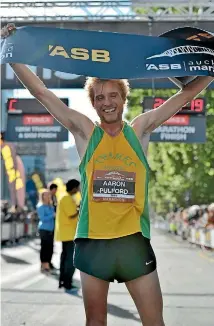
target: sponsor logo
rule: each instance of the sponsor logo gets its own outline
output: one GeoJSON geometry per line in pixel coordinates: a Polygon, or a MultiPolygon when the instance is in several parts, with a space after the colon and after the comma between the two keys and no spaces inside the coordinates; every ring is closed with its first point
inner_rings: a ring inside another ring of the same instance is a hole
{"type": "Polygon", "coordinates": [[[51,116],[46,114],[44,115],[24,115],[22,119],[23,123],[23,125],[53,125],[54,123],[54,118],[51,116]]]}
{"type": "Polygon", "coordinates": [[[150,261],[145,263],[147,264],[145,265],[148,265],[152,263],[154,261],[150,261]]]}
{"type": "Polygon", "coordinates": [[[48,50],[49,48],[49,56],[61,56],[67,59],[82,60],[90,60],[96,62],[101,62],[108,63],[110,60],[110,55],[109,51],[100,49],[95,49],[89,50],[85,48],[76,48],[66,49],[62,46],[58,45],[57,46],[53,45],[49,45],[48,50]]]}
{"type": "Polygon", "coordinates": [[[182,65],[180,64],[146,64],[146,69],[147,71],[154,70],[158,71],[159,69],[160,71],[167,70],[177,70],[182,69],[182,65]]]}
{"type": "Polygon", "coordinates": [[[196,46],[188,45],[184,45],[186,46],[181,46],[172,48],[165,51],[159,54],[148,57],[147,60],[155,58],[166,57],[173,57],[178,55],[187,54],[208,54],[214,56],[214,50],[206,47],[196,46]]]}

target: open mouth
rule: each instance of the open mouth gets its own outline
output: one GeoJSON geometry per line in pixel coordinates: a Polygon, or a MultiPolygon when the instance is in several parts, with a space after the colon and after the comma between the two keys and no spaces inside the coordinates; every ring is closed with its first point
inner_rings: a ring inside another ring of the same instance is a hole
{"type": "Polygon", "coordinates": [[[112,108],[110,109],[104,109],[103,112],[108,113],[112,113],[116,111],[116,108],[112,108]]]}

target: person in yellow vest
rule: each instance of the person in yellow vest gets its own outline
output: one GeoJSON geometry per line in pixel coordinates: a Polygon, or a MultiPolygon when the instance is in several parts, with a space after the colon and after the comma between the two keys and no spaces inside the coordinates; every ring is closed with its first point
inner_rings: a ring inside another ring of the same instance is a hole
{"type": "MultiPolygon", "coordinates": [[[[100,123],[96,124],[85,114],[67,107],[54,93],[47,89],[41,80],[26,65],[15,63],[10,63],[12,68],[19,79],[37,100],[63,125],[73,134],[81,161],[80,167],[82,200],[81,201],[79,218],[75,240],[74,264],[80,271],[86,317],[86,326],[107,326],[107,300],[109,283],[115,281],[124,282],[137,307],[142,323],[148,326],[164,326],[162,297],[156,265],[156,259],[150,243],[150,229],[148,195],[149,165],[146,158],[148,145],[151,132],[173,116],[212,82],[214,78],[207,76],[200,76],[185,86],[168,100],[156,109],[139,115],[129,123],[125,122],[122,117],[129,92],[129,85],[127,80],[102,80],[96,77],[88,78],[85,87],[92,105],[100,119],[100,123]]],[[[2,37],[6,37],[15,30],[15,26],[10,24],[2,30],[2,37]]],[[[121,59],[119,66],[123,64],[121,59]]]]}
{"type": "Polygon", "coordinates": [[[75,269],[73,264],[74,244],[74,238],[76,230],[78,214],[79,214],[79,208],[76,203],[73,197],[79,190],[80,182],[74,179],[70,179],[66,184],[66,189],[67,193],[64,194],[60,200],[57,206],[56,218],[55,227],[55,236],[54,234],[55,241],[62,241],[62,250],[60,262],[60,267],[59,288],[64,287],[67,292],[71,292],[77,288],[72,284],[72,279],[75,269]]]}

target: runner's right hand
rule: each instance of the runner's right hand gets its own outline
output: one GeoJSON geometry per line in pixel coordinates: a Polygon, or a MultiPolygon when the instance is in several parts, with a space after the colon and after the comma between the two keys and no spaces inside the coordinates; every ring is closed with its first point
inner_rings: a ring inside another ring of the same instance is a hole
{"type": "Polygon", "coordinates": [[[1,38],[6,38],[16,29],[15,24],[11,23],[9,23],[1,29],[1,38]]]}

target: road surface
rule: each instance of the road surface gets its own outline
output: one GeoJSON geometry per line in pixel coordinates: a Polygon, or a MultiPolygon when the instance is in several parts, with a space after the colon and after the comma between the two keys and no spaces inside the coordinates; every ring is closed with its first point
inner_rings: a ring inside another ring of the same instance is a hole
{"type": "MultiPolygon", "coordinates": [[[[1,257],[1,266],[2,272],[1,283],[2,291],[1,295],[2,303],[2,326],[9,326],[84,326],[84,312],[81,289],[76,295],[65,294],[63,290],[58,288],[57,278],[53,276],[49,277],[40,274],[38,261],[39,253],[39,239],[14,247],[2,248],[1,257]]],[[[214,254],[192,247],[186,242],[181,241],[178,237],[172,236],[157,230],[152,230],[152,243],[158,260],[158,270],[164,301],[164,318],[166,326],[214,326],[214,254]]],[[[108,326],[141,326],[137,311],[123,284],[112,283],[110,287],[108,302],[108,326]]],[[[60,244],[55,244],[54,264],[59,265],[60,244]]],[[[75,274],[75,282],[80,285],[78,270],[75,274]]]]}

